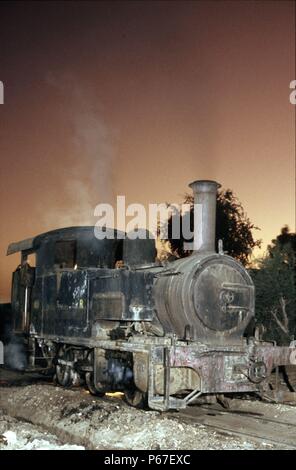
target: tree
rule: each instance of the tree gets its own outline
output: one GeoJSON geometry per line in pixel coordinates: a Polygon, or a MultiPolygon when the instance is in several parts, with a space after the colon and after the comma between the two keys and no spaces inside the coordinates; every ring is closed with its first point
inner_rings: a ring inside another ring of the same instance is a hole
{"type": "Polygon", "coordinates": [[[263,324],[265,331],[264,339],[274,340],[280,344],[288,344],[294,337],[296,333],[296,320],[295,316],[296,304],[296,233],[290,233],[289,228],[286,226],[282,228],[281,233],[268,247],[267,253],[258,262],[258,269],[251,272],[255,284],[256,292],[256,323],[263,324]]]}
{"type": "MultiPolygon", "coordinates": [[[[255,240],[252,233],[252,230],[258,229],[250,220],[245,213],[241,204],[230,189],[218,191],[217,198],[216,227],[216,248],[217,250],[219,238],[223,240],[224,251],[240,261],[245,265],[249,262],[249,258],[253,248],[261,246],[261,240],[255,240]]],[[[181,220],[181,236],[177,239],[172,238],[172,232],[173,218],[176,217],[180,218],[180,213],[178,212],[170,217],[168,223],[168,236],[166,240],[169,242],[171,252],[178,257],[184,257],[189,255],[190,251],[184,250],[184,241],[192,241],[186,240],[182,237],[182,222],[184,219],[184,214],[181,220]]],[[[190,204],[191,208],[190,213],[190,228],[192,232],[194,226],[193,205],[193,196],[186,194],[184,201],[185,204],[190,204]]]]}
{"type": "Polygon", "coordinates": [[[295,257],[296,255],[296,233],[290,232],[289,226],[285,225],[281,230],[280,236],[279,234],[276,238],[277,239],[273,239],[271,245],[268,246],[268,252],[272,258],[274,250],[286,251],[286,250],[289,246],[291,250],[288,252],[295,257]]]}

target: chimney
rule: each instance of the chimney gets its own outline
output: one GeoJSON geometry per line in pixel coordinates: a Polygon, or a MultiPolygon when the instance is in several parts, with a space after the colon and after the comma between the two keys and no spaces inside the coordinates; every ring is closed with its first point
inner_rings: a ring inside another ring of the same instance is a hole
{"type": "Polygon", "coordinates": [[[193,182],[189,185],[193,192],[194,198],[194,251],[203,252],[215,252],[216,217],[216,205],[217,189],[222,186],[214,181],[202,180],[198,180],[193,182]]]}

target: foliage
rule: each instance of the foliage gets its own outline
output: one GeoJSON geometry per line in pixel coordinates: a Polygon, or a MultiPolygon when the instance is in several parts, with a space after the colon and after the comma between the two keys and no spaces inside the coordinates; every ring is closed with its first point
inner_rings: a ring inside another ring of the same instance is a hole
{"type": "Polygon", "coordinates": [[[268,246],[268,251],[271,257],[272,255],[274,250],[280,249],[281,250],[285,249],[286,250],[289,246],[292,251],[289,252],[294,256],[296,255],[296,233],[290,232],[289,226],[285,225],[281,230],[280,236],[279,234],[276,238],[277,239],[272,240],[272,244],[268,246]]]}
{"type": "Polygon", "coordinates": [[[288,227],[284,227],[279,235],[268,248],[267,254],[258,261],[258,269],[252,271],[252,276],[255,284],[256,292],[256,323],[261,323],[264,327],[265,333],[264,338],[274,340],[280,344],[288,344],[296,335],[296,318],[295,318],[296,306],[296,233],[290,233],[288,227]]]}
{"type": "MultiPolygon", "coordinates": [[[[219,238],[223,240],[223,247],[225,252],[237,259],[245,265],[249,262],[249,258],[253,248],[261,246],[261,241],[253,238],[252,230],[257,229],[247,216],[241,204],[230,189],[219,191],[217,197],[216,228],[216,248],[217,250],[219,238]]],[[[184,214],[181,220],[181,236],[177,239],[172,238],[172,231],[173,219],[176,217],[180,218],[179,212],[170,217],[168,223],[168,239],[172,253],[178,257],[188,256],[191,252],[184,250],[184,241],[188,242],[192,240],[185,240],[182,236],[182,221],[184,221],[184,214]]],[[[193,198],[190,194],[185,196],[184,204],[190,204],[190,228],[193,233],[194,222],[193,209],[193,198]]]]}

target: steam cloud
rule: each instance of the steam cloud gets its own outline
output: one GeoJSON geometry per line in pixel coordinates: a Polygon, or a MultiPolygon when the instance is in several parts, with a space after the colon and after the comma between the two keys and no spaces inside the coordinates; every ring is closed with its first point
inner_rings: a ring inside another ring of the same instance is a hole
{"type": "Polygon", "coordinates": [[[69,149],[71,153],[69,163],[66,169],[66,178],[58,185],[58,190],[67,202],[67,211],[60,207],[54,207],[46,212],[45,225],[49,228],[63,227],[73,225],[93,225],[96,221],[94,214],[94,207],[101,202],[113,203],[112,170],[115,155],[114,142],[114,135],[109,129],[104,120],[94,92],[88,87],[76,82],[73,77],[64,75],[58,76],[47,76],[47,82],[53,91],[59,94],[61,105],[58,111],[58,119],[69,127],[69,132],[65,137],[65,147],[69,149]]]}
{"type": "Polygon", "coordinates": [[[24,345],[16,340],[17,339],[14,339],[4,347],[4,365],[12,369],[19,370],[23,370],[26,368],[27,364],[27,360],[25,352],[24,345]]]}

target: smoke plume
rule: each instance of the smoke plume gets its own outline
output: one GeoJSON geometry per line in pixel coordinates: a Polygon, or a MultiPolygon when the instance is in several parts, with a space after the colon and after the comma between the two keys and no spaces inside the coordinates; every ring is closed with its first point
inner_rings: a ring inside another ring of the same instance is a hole
{"type": "Polygon", "coordinates": [[[47,79],[48,87],[59,96],[60,106],[57,112],[57,126],[59,122],[68,129],[64,137],[64,143],[69,153],[65,158],[65,170],[63,175],[57,175],[57,190],[59,194],[49,211],[47,209],[45,224],[48,229],[76,225],[94,225],[96,221],[94,214],[94,208],[99,202],[109,203],[113,202],[112,170],[115,156],[115,134],[111,132],[104,119],[102,109],[97,101],[95,90],[84,84],[78,83],[70,76],[65,75],[57,76],[50,75],[47,79]],[[64,201],[61,205],[60,200],[64,201]]]}

